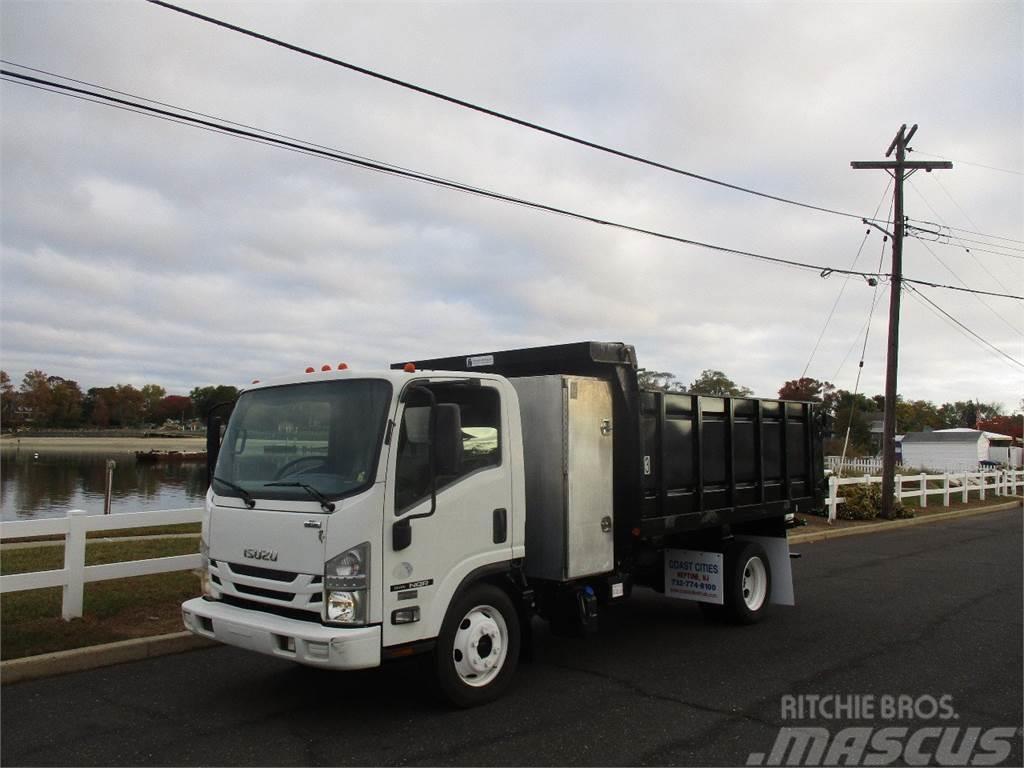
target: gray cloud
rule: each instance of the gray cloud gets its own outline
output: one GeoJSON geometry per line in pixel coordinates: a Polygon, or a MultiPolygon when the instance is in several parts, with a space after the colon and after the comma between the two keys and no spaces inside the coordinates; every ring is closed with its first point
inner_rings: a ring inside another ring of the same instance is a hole
{"type": "MultiPolygon", "coordinates": [[[[158,382],[177,392],[206,383],[239,383],[324,362],[376,367],[399,359],[592,338],[635,342],[643,364],[691,380],[704,368],[719,368],[766,397],[802,371],[843,281],[624,233],[420,185],[3,83],[0,356],[14,377],[34,366],[93,385],[158,382]]],[[[1021,6],[1003,3],[878,5],[846,4],[544,4],[190,3],[190,7],[578,134],[743,185],[859,213],[872,213],[888,180],[880,173],[849,170],[849,160],[879,158],[900,122],[918,121],[920,150],[1013,169],[1024,167],[1021,67],[1021,6]]],[[[3,57],[503,192],[741,249],[839,267],[850,267],[865,232],[861,223],[781,205],[673,176],[484,118],[143,4],[7,2],[1,7],[3,57]]],[[[938,401],[975,397],[1017,405],[1024,376],[907,297],[902,331],[901,392],[938,401]]],[[[1023,239],[1021,176],[959,165],[938,180],[921,174],[907,190],[910,216],[1023,239]]],[[[872,289],[854,278],[847,286],[808,373],[852,388],[872,289]]],[[[962,250],[933,244],[933,251],[968,284],[989,289],[1024,285],[1024,261],[976,253],[991,275],[962,250]]],[[[1024,358],[1022,338],[973,297],[929,291],[936,302],[1009,354],[1024,358]]],[[[882,390],[886,295],[875,312],[861,390],[882,390]]],[[[942,282],[957,281],[920,243],[907,242],[906,273],[942,282]]],[[[873,271],[880,261],[880,234],[870,234],[857,267],[873,271]]],[[[1024,329],[1020,303],[988,299],[1011,324],[1024,329]]]]}

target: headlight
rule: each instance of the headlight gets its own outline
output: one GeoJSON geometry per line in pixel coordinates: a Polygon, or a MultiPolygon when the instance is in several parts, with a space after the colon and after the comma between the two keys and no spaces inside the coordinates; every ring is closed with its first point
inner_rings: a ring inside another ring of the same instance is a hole
{"type": "Polygon", "coordinates": [[[327,617],[329,621],[347,624],[364,623],[364,592],[334,591],[328,593],[327,602],[327,617]]]}
{"type": "Polygon", "coordinates": [[[205,597],[212,599],[219,599],[220,593],[215,588],[211,579],[210,568],[209,549],[207,543],[201,539],[200,544],[200,568],[198,572],[200,578],[201,594],[205,597]]]}
{"type": "Polygon", "coordinates": [[[327,565],[327,575],[348,578],[356,576],[365,572],[364,562],[365,554],[360,551],[364,547],[358,547],[347,551],[329,561],[327,565]]]}
{"type": "Polygon", "coordinates": [[[334,623],[353,625],[364,625],[367,620],[367,610],[369,578],[368,570],[370,551],[369,542],[365,542],[332,558],[325,564],[324,581],[325,620],[334,623]]]}

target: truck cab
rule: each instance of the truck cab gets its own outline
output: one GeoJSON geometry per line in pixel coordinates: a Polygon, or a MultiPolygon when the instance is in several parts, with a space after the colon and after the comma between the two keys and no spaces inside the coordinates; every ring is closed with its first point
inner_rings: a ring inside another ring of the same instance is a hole
{"type": "Polygon", "coordinates": [[[504,585],[515,580],[524,554],[524,484],[519,404],[515,389],[503,377],[474,373],[447,375],[401,370],[361,374],[345,368],[256,384],[238,398],[214,461],[202,530],[203,595],[182,605],[187,628],[222,642],[311,665],[335,669],[376,667],[385,658],[432,650],[448,619],[447,680],[455,693],[492,692],[495,679],[514,666],[519,634],[510,630],[521,609],[509,597],[523,594],[504,585]]]}

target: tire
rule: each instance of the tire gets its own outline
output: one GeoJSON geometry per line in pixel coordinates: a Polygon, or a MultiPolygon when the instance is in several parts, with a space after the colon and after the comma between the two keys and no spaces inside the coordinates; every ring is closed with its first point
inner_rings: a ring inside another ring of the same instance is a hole
{"type": "Polygon", "coordinates": [[[767,608],[771,592],[771,572],[769,560],[763,548],[758,543],[741,541],[735,543],[726,550],[724,560],[725,572],[723,613],[728,620],[740,624],[754,624],[762,619],[767,608]]]}
{"type": "Polygon", "coordinates": [[[441,693],[451,704],[463,708],[475,706],[494,700],[504,693],[513,678],[518,662],[520,643],[519,619],[513,603],[504,591],[490,584],[477,584],[470,588],[450,606],[438,638],[434,656],[437,679],[441,693]]]}

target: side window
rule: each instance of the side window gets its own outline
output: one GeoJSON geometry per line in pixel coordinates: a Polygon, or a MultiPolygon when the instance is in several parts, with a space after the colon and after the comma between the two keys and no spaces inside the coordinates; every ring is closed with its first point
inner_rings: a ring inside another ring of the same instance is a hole
{"type": "MultiPolygon", "coordinates": [[[[501,464],[500,403],[498,392],[494,388],[461,384],[430,385],[438,405],[450,404],[457,405],[461,423],[462,461],[453,473],[437,475],[438,490],[474,472],[501,464]]],[[[425,394],[413,392],[407,401],[399,431],[396,471],[395,511],[398,515],[412,505],[428,497],[430,493],[430,438],[429,434],[430,408],[429,399],[425,394]]]]}

